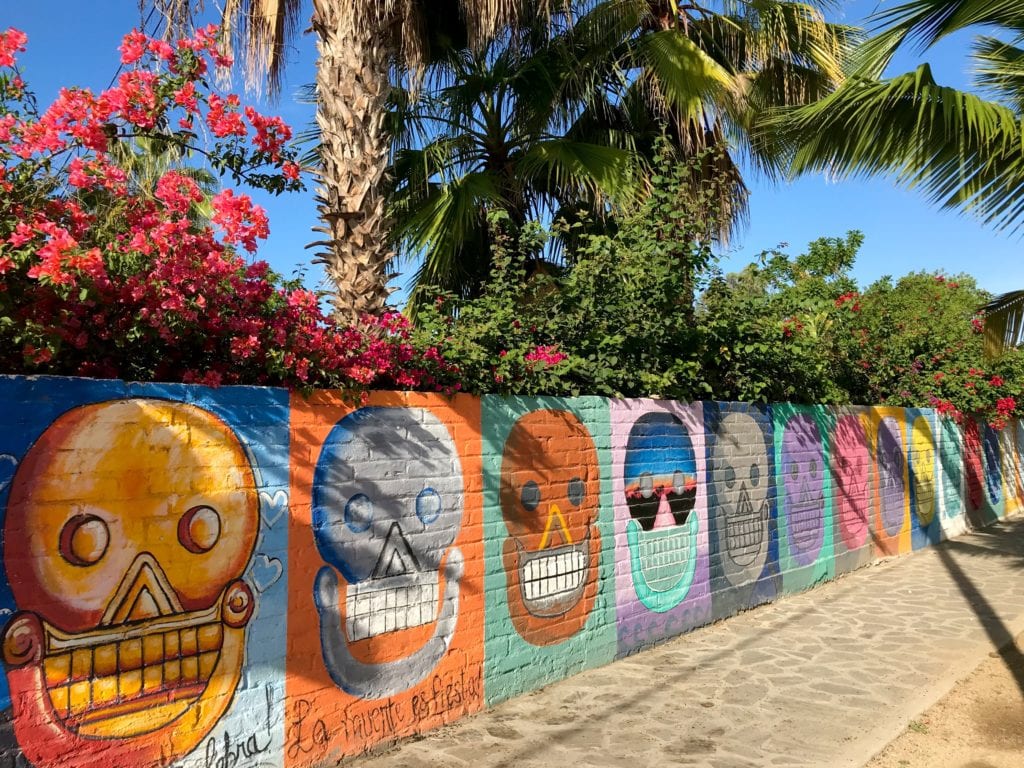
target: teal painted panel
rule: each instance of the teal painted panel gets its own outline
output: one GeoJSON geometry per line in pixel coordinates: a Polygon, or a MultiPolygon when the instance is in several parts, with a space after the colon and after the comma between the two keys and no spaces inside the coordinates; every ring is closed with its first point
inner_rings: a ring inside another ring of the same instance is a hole
{"type": "Polygon", "coordinates": [[[484,493],[485,582],[485,696],[487,706],[614,659],[616,652],[614,580],[614,531],[611,481],[609,405],[604,398],[503,398],[483,397],[482,416],[484,493]]]}
{"type": "Polygon", "coordinates": [[[804,590],[819,582],[835,578],[832,480],[830,474],[830,438],[834,416],[831,410],[821,406],[802,406],[779,404],[772,406],[775,440],[776,491],[779,514],[780,560],[784,592],[794,592],[804,590]]]}

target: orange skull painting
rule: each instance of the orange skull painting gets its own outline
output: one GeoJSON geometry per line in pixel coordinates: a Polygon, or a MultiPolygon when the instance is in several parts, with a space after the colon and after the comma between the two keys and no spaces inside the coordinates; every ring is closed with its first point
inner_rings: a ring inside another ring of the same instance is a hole
{"type": "Polygon", "coordinates": [[[91,768],[163,766],[195,749],[230,705],[242,673],[246,629],[255,609],[254,593],[242,578],[255,546],[259,525],[259,501],[253,468],[236,435],[219,417],[190,404],[141,398],[110,401],[74,408],[53,421],[26,454],[13,478],[4,527],[4,563],[18,610],[5,629],[2,644],[11,696],[14,733],[24,754],[36,767],[91,768]]]}
{"type": "Polygon", "coordinates": [[[539,646],[559,644],[582,629],[595,603],[601,542],[597,523],[600,488],[600,478],[597,452],[589,432],[576,416],[567,411],[539,410],[526,414],[514,424],[506,441],[501,467],[500,506],[509,537],[503,543],[503,563],[506,576],[508,601],[512,625],[527,642],[539,646]]]}

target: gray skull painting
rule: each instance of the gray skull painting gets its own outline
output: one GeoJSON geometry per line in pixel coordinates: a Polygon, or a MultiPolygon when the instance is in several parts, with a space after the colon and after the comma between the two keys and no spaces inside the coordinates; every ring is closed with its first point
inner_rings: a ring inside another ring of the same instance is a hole
{"type": "Polygon", "coordinates": [[[323,446],[315,471],[312,498],[315,545],[327,565],[318,571],[314,589],[324,662],[334,682],[350,695],[370,699],[388,698],[424,680],[448,649],[457,624],[463,553],[452,545],[462,524],[463,480],[459,459],[448,429],[428,409],[399,407],[366,407],[349,414],[334,427],[323,446]],[[402,648],[401,632],[422,631],[433,624],[433,629],[418,650],[393,659],[394,653],[382,653],[380,661],[365,649],[388,644],[402,648]]]}

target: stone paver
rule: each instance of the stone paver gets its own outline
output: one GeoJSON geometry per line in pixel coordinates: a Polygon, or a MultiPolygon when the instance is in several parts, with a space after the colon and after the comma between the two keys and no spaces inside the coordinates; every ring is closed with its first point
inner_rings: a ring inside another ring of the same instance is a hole
{"type": "Polygon", "coordinates": [[[349,762],[359,768],[455,768],[573,768],[577,766],[705,766],[731,768],[762,766],[861,766],[996,647],[1000,647],[1024,629],[1024,520],[1015,519],[913,555],[872,565],[819,588],[746,613],[602,668],[588,671],[376,755],[349,762]]]}

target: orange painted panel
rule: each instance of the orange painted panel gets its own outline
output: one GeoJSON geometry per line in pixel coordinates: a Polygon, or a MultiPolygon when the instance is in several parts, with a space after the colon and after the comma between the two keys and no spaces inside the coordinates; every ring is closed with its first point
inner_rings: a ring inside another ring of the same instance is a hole
{"type": "Polygon", "coordinates": [[[483,703],[483,544],[482,539],[480,401],[467,396],[447,397],[413,393],[375,393],[361,406],[348,405],[335,393],[316,393],[308,399],[293,395],[291,434],[292,517],[289,534],[289,607],[285,721],[287,766],[312,766],[362,752],[376,744],[428,730],[480,709],[483,703]]]}
{"type": "Polygon", "coordinates": [[[892,407],[873,407],[868,412],[868,431],[869,447],[873,468],[871,531],[874,550],[877,556],[889,556],[905,554],[911,551],[910,489],[907,454],[909,440],[904,409],[892,407]]]}

